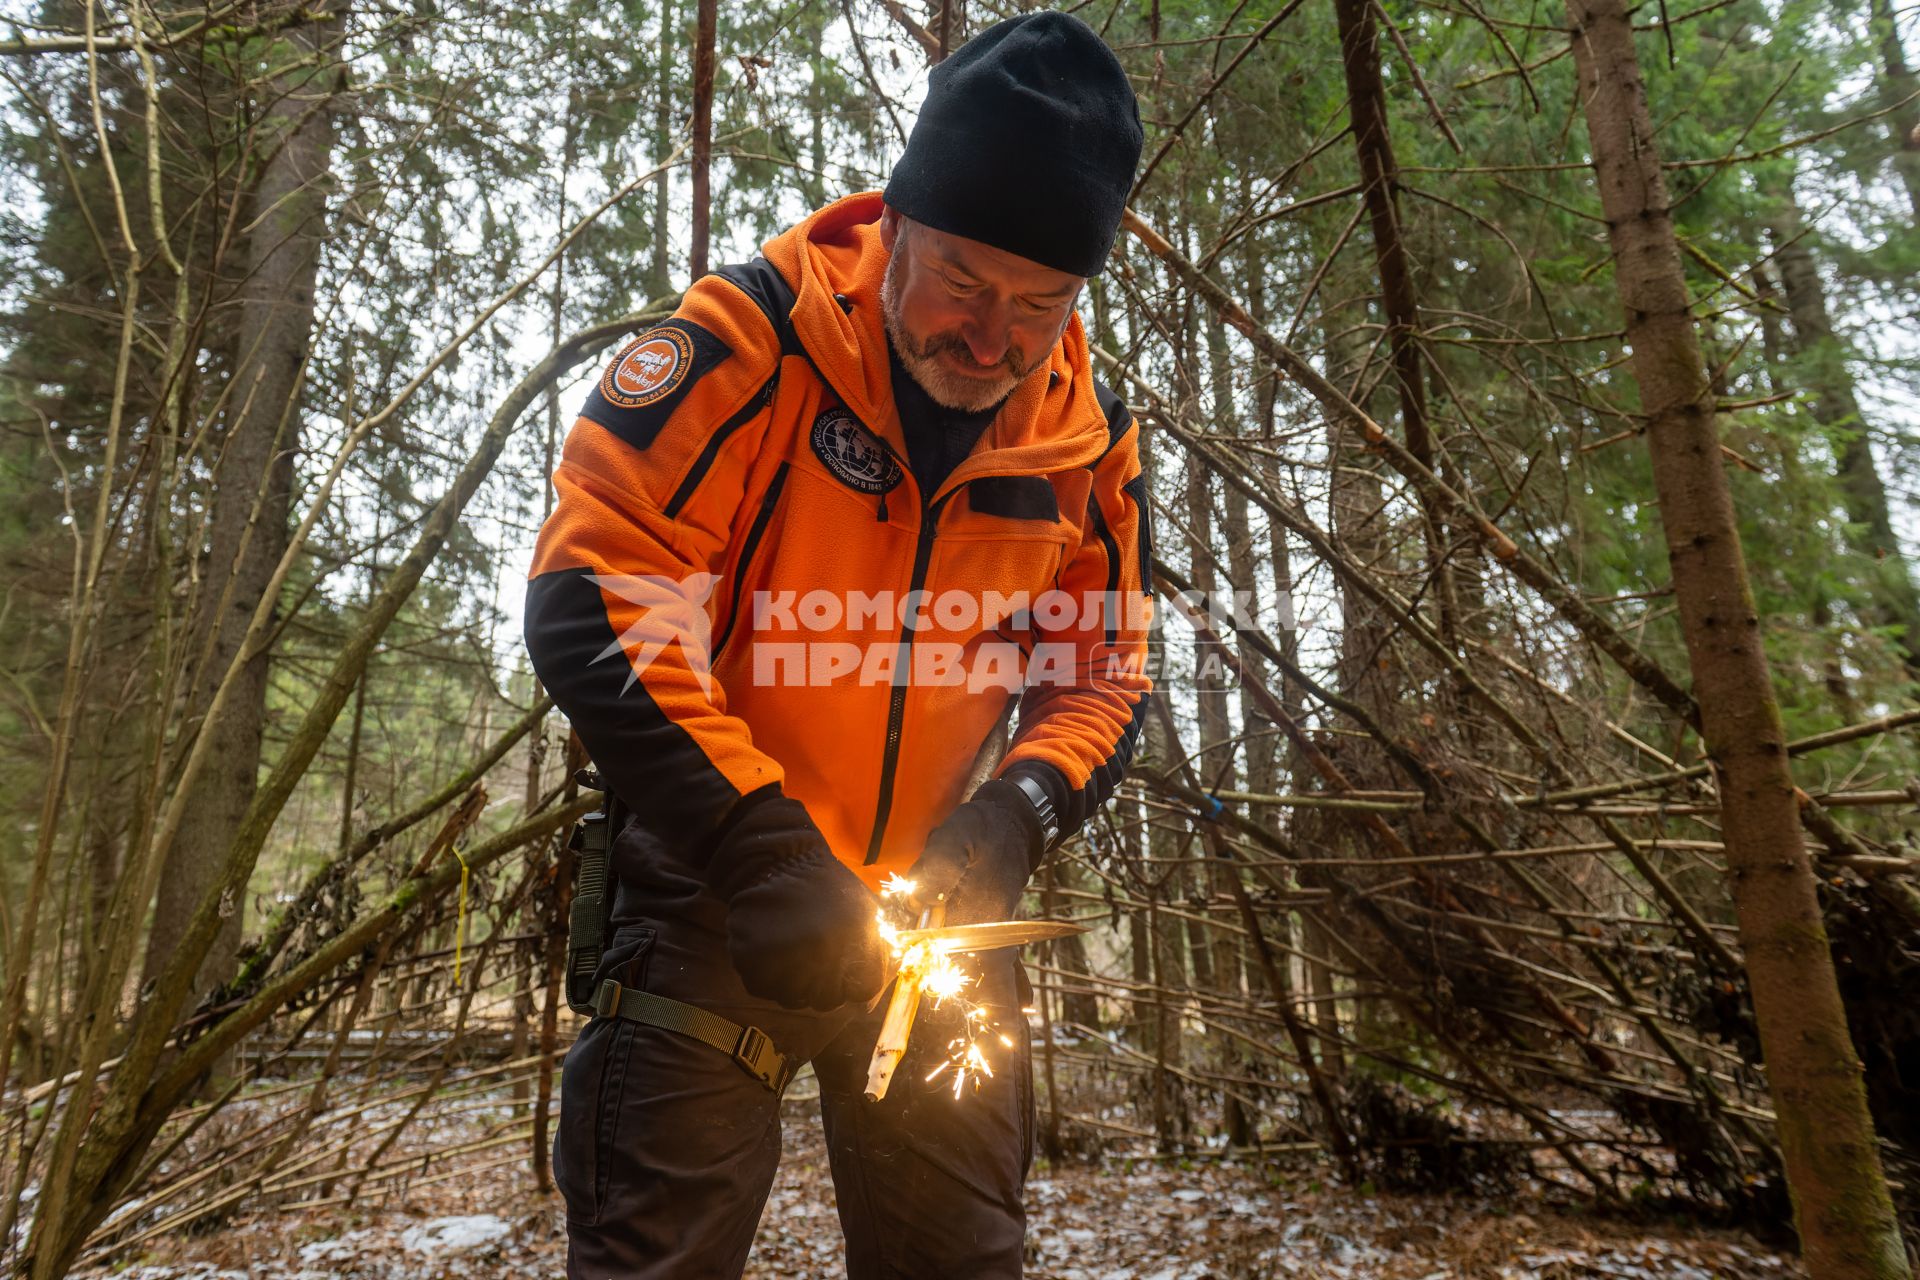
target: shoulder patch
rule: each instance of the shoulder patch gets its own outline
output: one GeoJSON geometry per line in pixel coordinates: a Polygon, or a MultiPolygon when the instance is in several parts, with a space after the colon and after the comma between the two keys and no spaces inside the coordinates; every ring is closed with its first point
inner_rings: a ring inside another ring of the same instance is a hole
{"type": "Polygon", "coordinates": [[[649,332],[627,347],[604,374],[599,389],[604,398],[620,408],[642,408],[670,394],[686,377],[692,363],[692,340],[682,329],[664,327],[649,332]]]}
{"type": "Polygon", "coordinates": [[[733,352],[718,336],[693,321],[673,318],[637,336],[611,361],[582,410],[582,416],[595,420],[638,449],[650,444],[694,384],[733,352]]]}
{"type": "Polygon", "coordinates": [[[873,434],[845,407],[832,407],[817,416],[810,433],[811,447],[820,460],[835,477],[852,489],[868,495],[885,494],[900,484],[904,473],[898,462],[873,434]]]}

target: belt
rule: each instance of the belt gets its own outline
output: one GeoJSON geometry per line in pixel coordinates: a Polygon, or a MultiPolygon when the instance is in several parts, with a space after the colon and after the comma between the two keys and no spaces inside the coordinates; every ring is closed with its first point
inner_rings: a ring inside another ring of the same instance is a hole
{"type": "Polygon", "coordinates": [[[626,988],[613,978],[602,981],[594,999],[595,1017],[616,1017],[681,1033],[725,1053],[748,1074],[779,1095],[789,1083],[799,1064],[778,1052],[769,1036],[755,1026],[743,1026],[696,1006],[636,989],[626,988]]]}

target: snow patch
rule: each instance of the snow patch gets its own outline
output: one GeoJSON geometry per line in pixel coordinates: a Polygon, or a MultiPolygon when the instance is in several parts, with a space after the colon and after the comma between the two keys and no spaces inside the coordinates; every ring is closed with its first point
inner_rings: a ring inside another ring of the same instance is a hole
{"type": "Polygon", "coordinates": [[[469,1252],[498,1240],[511,1230],[510,1224],[498,1216],[486,1214],[437,1218],[417,1226],[410,1227],[400,1236],[401,1247],[411,1252],[434,1254],[469,1252]]]}
{"type": "Polygon", "coordinates": [[[348,1261],[359,1253],[358,1243],[372,1234],[370,1230],[362,1229],[348,1232],[342,1236],[305,1244],[298,1249],[298,1258],[303,1267],[310,1267],[317,1263],[348,1261]]]}

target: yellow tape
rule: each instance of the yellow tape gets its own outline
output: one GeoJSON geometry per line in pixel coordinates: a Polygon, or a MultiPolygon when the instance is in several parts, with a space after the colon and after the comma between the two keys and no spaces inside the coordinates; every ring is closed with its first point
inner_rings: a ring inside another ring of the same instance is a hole
{"type": "Polygon", "coordinates": [[[466,929],[470,870],[461,848],[456,844],[452,850],[461,867],[457,912],[454,980],[456,987],[460,981],[464,940],[466,929]]]}

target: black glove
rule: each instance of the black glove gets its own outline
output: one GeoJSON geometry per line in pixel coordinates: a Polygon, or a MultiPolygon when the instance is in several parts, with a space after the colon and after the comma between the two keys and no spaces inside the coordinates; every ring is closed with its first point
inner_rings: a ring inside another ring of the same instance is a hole
{"type": "Polygon", "coordinates": [[[833,854],[801,803],[770,788],[745,797],[722,829],[707,866],[707,883],[729,906],[726,929],[730,957],[748,992],[787,1007],[829,1010],[849,1002],[866,1002],[880,990],[886,978],[886,953],[876,928],[878,901],[833,854]]]}
{"type": "Polygon", "coordinates": [[[906,874],[915,884],[914,897],[924,905],[946,901],[945,924],[962,924],[1011,919],[1026,884],[1045,850],[1042,823],[1032,801],[1016,785],[1001,778],[987,782],[930,834],[922,855],[906,874]]]}

